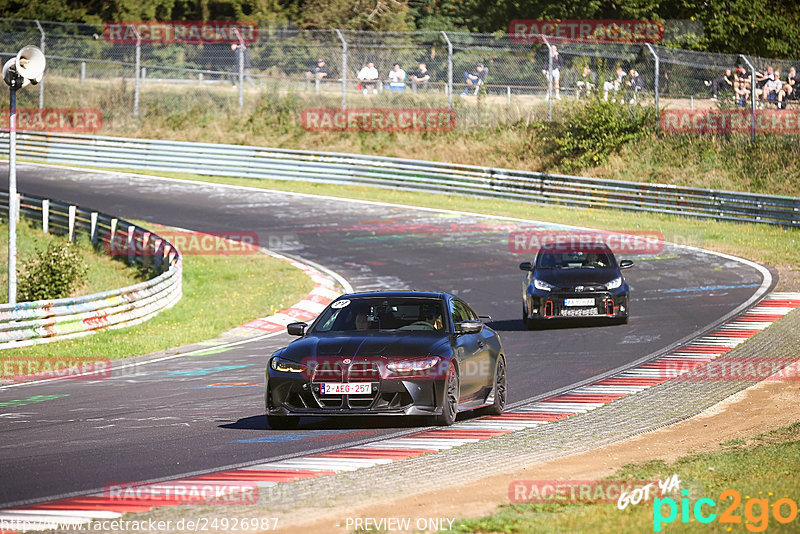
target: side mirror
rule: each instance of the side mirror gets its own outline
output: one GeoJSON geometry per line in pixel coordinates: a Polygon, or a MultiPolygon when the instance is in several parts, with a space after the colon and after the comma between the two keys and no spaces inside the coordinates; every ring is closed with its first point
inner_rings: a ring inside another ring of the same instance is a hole
{"type": "Polygon", "coordinates": [[[305,336],[305,330],[308,325],[304,322],[294,322],[296,323],[291,323],[287,325],[287,331],[289,335],[298,336],[305,336]]]}
{"type": "Polygon", "coordinates": [[[472,334],[479,333],[483,329],[484,325],[481,321],[475,320],[466,320],[468,321],[463,321],[456,324],[456,334],[472,334]]]}
{"type": "Polygon", "coordinates": [[[626,269],[631,268],[634,264],[633,260],[624,259],[619,262],[619,268],[622,269],[626,269]]]}
{"type": "Polygon", "coordinates": [[[519,269],[525,271],[531,271],[533,270],[533,266],[531,262],[523,262],[519,264],[519,269]]]}

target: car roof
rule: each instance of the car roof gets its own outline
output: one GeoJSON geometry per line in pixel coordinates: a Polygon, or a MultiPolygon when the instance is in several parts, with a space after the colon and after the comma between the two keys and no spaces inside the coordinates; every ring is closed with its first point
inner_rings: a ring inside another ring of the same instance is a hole
{"type": "Polygon", "coordinates": [[[391,291],[385,291],[363,292],[352,293],[343,295],[339,298],[422,298],[436,299],[447,298],[453,298],[454,296],[448,293],[440,292],[401,290],[395,290],[391,291]]]}
{"type": "Polygon", "coordinates": [[[541,246],[537,254],[546,253],[565,253],[580,252],[603,253],[613,255],[613,252],[609,246],[603,243],[596,242],[582,244],[576,243],[551,243],[541,246]]]}

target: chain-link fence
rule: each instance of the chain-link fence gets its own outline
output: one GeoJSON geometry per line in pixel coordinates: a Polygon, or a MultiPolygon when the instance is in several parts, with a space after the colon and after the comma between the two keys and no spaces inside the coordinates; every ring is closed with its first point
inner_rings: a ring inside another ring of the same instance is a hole
{"type": "MultiPolygon", "coordinates": [[[[364,32],[329,30],[296,30],[259,28],[257,41],[245,43],[155,44],[144,42],[111,43],[102,26],[0,19],[0,52],[4,62],[26,44],[40,45],[47,58],[47,76],[38,89],[19,92],[19,107],[92,107],[102,109],[106,125],[118,127],[151,113],[169,114],[190,109],[232,111],[257,104],[260,96],[269,92],[308,100],[308,106],[354,108],[389,107],[450,107],[459,113],[459,127],[475,128],[507,117],[542,119],[577,99],[596,97],[631,104],[656,102],[661,109],[698,109],[778,107],[775,96],[764,91],[760,79],[769,67],[780,70],[783,80],[798,62],[690,51],[648,44],[572,40],[542,36],[524,43],[512,41],[507,34],[482,34],[447,32],[364,32]]],[[[800,93],[800,88],[783,99],[792,106],[800,93]]]]}

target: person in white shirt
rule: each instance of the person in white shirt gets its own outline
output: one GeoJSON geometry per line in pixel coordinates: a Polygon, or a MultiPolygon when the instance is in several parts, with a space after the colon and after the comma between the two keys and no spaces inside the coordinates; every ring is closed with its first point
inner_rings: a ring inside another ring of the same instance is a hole
{"type": "Polygon", "coordinates": [[[404,70],[400,68],[399,64],[395,63],[387,76],[389,81],[388,85],[392,92],[402,92],[405,86],[406,74],[404,70]]]}
{"type": "Polygon", "coordinates": [[[361,82],[361,85],[363,89],[363,94],[367,95],[370,88],[374,94],[377,94],[377,86],[379,75],[377,70],[372,62],[368,62],[360,71],[357,77],[361,82]]]}
{"type": "Polygon", "coordinates": [[[763,87],[762,94],[764,103],[771,102],[777,103],[780,109],[780,101],[778,97],[783,85],[780,76],[780,71],[775,68],[772,78],[766,81],[763,87]]]}

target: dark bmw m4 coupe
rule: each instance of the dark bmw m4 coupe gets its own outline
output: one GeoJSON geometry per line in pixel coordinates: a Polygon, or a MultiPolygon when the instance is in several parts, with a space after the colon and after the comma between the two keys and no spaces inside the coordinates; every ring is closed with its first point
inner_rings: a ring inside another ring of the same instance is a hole
{"type": "Polygon", "coordinates": [[[630,289],[621,271],[634,265],[631,260],[622,260],[618,263],[611,249],[604,245],[595,244],[582,247],[560,244],[540,248],[534,262],[522,262],[519,267],[527,273],[523,286],[522,318],[526,326],[531,329],[564,319],[601,319],[627,323],[629,315],[629,297],[630,289]]]}
{"type": "Polygon", "coordinates": [[[507,396],[506,364],[500,339],[463,300],[450,294],[407,291],[350,294],[342,296],[330,304],[311,324],[293,323],[287,326],[288,333],[301,338],[274,353],[267,365],[265,395],[268,422],[271,428],[294,428],[302,416],[343,416],[398,415],[428,416],[437,425],[452,425],[459,411],[480,408],[491,414],[500,414],[504,410],[507,396]]]}

